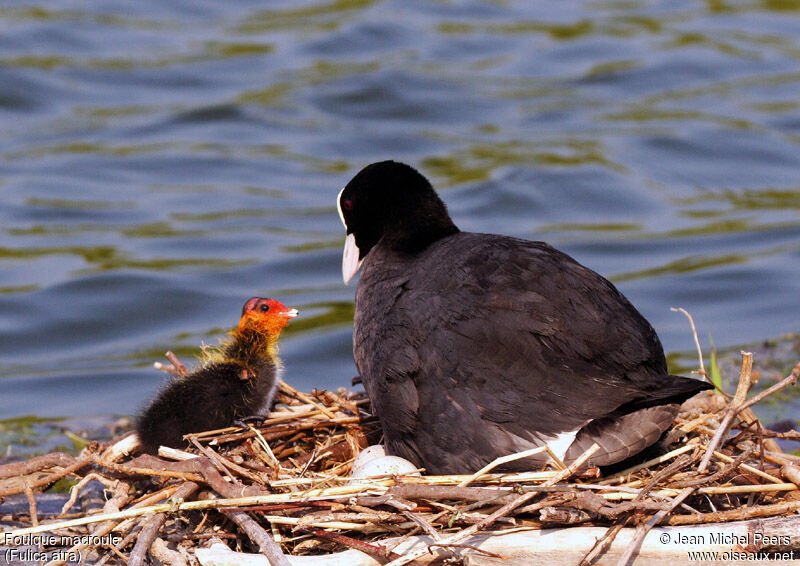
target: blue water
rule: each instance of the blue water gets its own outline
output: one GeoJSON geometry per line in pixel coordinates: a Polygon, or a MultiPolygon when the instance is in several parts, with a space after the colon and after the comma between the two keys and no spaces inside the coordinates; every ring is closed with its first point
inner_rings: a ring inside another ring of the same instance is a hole
{"type": "Polygon", "coordinates": [[[436,184],[460,228],[546,240],[614,281],[658,330],[667,351],[692,359],[693,344],[687,321],[669,307],[681,306],[693,313],[705,347],[710,334],[721,349],[800,331],[800,1],[459,2],[342,0],[318,1],[5,1],[0,14],[0,419],[21,415],[62,416],[134,413],[165,378],[151,367],[170,348],[190,362],[201,342],[214,343],[238,318],[242,303],[252,295],[272,296],[301,311],[281,342],[286,380],[299,389],[346,387],[354,374],[351,338],[353,289],[340,282],[342,232],[334,197],[352,175],[369,162],[392,157],[416,165],[436,184]]]}

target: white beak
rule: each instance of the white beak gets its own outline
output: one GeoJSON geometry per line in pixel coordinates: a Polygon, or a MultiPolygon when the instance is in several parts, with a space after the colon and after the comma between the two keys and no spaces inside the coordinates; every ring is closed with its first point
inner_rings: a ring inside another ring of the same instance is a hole
{"type": "Polygon", "coordinates": [[[288,310],[285,314],[288,318],[293,318],[297,316],[298,316],[299,313],[297,309],[291,308],[293,309],[288,310]]]}
{"type": "Polygon", "coordinates": [[[363,260],[359,260],[359,249],[356,243],[354,234],[347,235],[343,252],[342,269],[342,275],[345,284],[348,284],[358,271],[363,260]]]}

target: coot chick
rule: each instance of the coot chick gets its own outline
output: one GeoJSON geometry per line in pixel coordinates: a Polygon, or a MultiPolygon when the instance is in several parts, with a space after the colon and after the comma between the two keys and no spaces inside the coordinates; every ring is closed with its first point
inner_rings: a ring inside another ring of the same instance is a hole
{"type": "Polygon", "coordinates": [[[238,326],[231,332],[232,340],[209,352],[203,365],[191,373],[172,382],[159,393],[138,420],[137,431],[143,451],[156,455],[159,446],[180,447],[186,445],[182,437],[186,434],[230,426],[238,418],[243,418],[269,409],[275,391],[280,362],[277,356],[277,342],[280,332],[298,312],[273,299],[254,297],[245,302],[238,326]]]}
{"type": "MultiPolygon", "coordinates": [[[[651,325],[608,280],[545,243],[498,235],[460,232],[427,179],[409,165],[388,161],[365,166],[340,193],[336,203],[347,233],[342,266],[345,283],[363,266],[356,294],[354,325],[354,358],[365,387],[383,427],[385,444],[389,452],[407,459],[436,474],[470,474],[500,456],[547,444],[564,462],[572,462],[596,441],[600,447],[588,464],[605,466],[626,459],[654,443],[671,425],[680,403],[711,385],[697,380],[669,374],[661,343],[651,325]]],[[[505,470],[524,470],[548,460],[544,454],[505,465],[505,470]]]]}

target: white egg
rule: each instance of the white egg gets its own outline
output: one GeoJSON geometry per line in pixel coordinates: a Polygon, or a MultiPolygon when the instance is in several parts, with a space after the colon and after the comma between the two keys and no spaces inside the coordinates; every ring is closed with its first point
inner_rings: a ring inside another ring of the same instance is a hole
{"type": "Polygon", "coordinates": [[[380,444],[378,445],[370,445],[359,453],[356,457],[352,465],[353,469],[363,465],[369,461],[381,457],[386,456],[385,448],[380,444]]]}
{"type": "Polygon", "coordinates": [[[417,466],[406,460],[397,456],[392,456],[386,455],[384,447],[380,445],[373,445],[360,452],[354,461],[351,470],[350,476],[354,478],[362,478],[378,476],[395,475],[421,475],[417,470],[417,466]]]}

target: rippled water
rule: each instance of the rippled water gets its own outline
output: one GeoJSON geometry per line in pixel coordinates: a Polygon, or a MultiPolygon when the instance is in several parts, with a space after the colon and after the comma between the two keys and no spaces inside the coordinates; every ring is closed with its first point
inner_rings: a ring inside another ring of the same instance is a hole
{"type": "Polygon", "coordinates": [[[0,418],[28,414],[69,416],[135,412],[164,380],[150,365],[170,348],[189,361],[201,342],[213,342],[237,320],[242,303],[252,295],[273,296],[302,311],[281,342],[287,380],[299,388],[346,386],[355,372],[351,352],[353,287],[342,286],[339,265],[343,235],[333,201],[341,186],[364,164],[389,157],[419,166],[438,186],[460,228],[547,240],[613,280],[656,327],[668,352],[691,352],[693,345],[686,320],[668,308],[679,305],[693,312],[705,345],[710,333],[719,348],[749,343],[800,330],[800,1],[538,2],[322,1],[140,2],[58,0],[38,3],[5,1],[0,9],[0,301],[0,418]]]}

